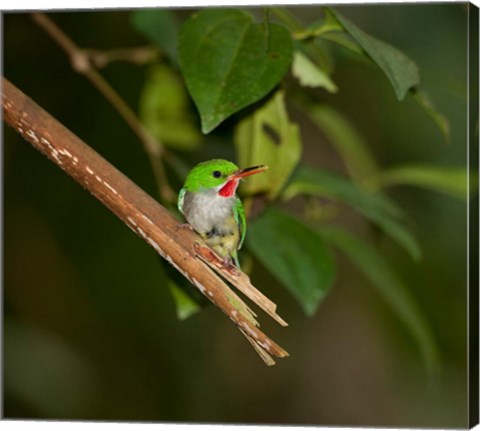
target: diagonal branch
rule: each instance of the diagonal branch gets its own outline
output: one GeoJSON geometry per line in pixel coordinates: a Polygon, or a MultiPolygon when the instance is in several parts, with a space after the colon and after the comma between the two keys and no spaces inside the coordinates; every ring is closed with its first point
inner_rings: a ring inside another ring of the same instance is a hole
{"type": "Polygon", "coordinates": [[[161,256],[171,264],[232,320],[267,364],[271,365],[275,364],[271,356],[284,357],[289,354],[260,331],[254,314],[217,274],[218,273],[244,293],[282,325],[287,325],[275,312],[276,306],[253,287],[247,276],[238,271],[234,274],[205,261],[205,256],[199,256],[199,237],[190,230],[180,229],[178,221],[161,205],[147,194],[71,132],[3,77],[2,88],[2,103],[5,122],[16,130],[26,140],[56,164],[106,206],[161,256]]]}

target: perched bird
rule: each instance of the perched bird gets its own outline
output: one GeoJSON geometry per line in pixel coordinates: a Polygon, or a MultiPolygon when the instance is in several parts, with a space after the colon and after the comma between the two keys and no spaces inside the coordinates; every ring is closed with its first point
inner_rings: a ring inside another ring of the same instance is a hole
{"type": "Polygon", "coordinates": [[[227,264],[234,262],[239,267],[237,250],[241,248],[246,232],[246,223],[244,209],[241,201],[236,195],[236,190],[242,178],[265,171],[269,168],[263,165],[240,169],[232,162],[220,159],[215,159],[198,164],[190,171],[179,194],[178,201],[178,208],[185,217],[188,223],[223,260],[227,264]]]}

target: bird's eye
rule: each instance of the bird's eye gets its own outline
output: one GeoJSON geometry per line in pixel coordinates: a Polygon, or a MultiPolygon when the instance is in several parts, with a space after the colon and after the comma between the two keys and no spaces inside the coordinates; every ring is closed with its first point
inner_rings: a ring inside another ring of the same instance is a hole
{"type": "Polygon", "coordinates": [[[221,173],[220,171],[216,170],[217,171],[213,171],[212,175],[214,176],[212,177],[219,178],[220,178],[222,174],[221,173]]]}

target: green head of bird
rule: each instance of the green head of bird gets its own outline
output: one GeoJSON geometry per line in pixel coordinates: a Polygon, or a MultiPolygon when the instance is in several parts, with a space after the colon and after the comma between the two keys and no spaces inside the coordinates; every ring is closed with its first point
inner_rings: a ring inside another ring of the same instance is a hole
{"type": "Polygon", "coordinates": [[[250,167],[245,169],[241,169],[235,164],[229,161],[221,159],[212,160],[200,163],[193,168],[188,175],[185,181],[184,187],[186,191],[194,193],[209,189],[216,189],[219,195],[225,197],[230,197],[234,196],[240,180],[245,177],[258,173],[266,171],[268,167],[264,165],[250,167]]]}

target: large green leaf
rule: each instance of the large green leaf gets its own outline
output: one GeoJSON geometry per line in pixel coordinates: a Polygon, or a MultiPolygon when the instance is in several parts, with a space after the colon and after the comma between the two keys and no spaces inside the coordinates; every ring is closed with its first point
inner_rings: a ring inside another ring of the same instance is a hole
{"type": "Polygon", "coordinates": [[[349,20],[341,15],[338,11],[330,8],[327,10],[335,17],[345,30],[363,49],[368,56],[381,68],[391,83],[399,100],[402,100],[410,89],[416,86],[420,83],[420,77],[416,64],[404,54],[396,48],[367,34],[349,20]]]}
{"type": "Polygon", "coordinates": [[[177,40],[178,26],[173,13],[167,9],[144,9],[133,12],[131,19],[134,28],[135,28],[145,35],[150,41],[154,43],[168,55],[172,61],[177,62],[177,40]]]}
{"type": "Polygon", "coordinates": [[[287,289],[299,303],[307,315],[312,316],[315,312],[319,304],[331,288],[335,275],[335,263],[329,249],[325,246],[321,237],[313,230],[303,224],[295,218],[275,208],[270,208],[251,223],[247,237],[247,243],[249,248],[256,257],[287,289]]]}
{"type": "Polygon", "coordinates": [[[181,150],[191,150],[197,147],[203,136],[194,123],[189,110],[189,102],[188,95],[180,78],[171,69],[164,65],[157,65],[152,67],[143,88],[140,99],[140,117],[143,123],[152,134],[168,147],[181,150]]]}
{"type": "Polygon", "coordinates": [[[440,167],[424,165],[406,165],[390,169],[381,173],[381,181],[383,186],[404,185],[411,185],[423,187],[439,192],[447,194],[457,198],[465,200],[469,197],[467,196],[468,174],[466,168],[462,167],[440,167]]]}
{"type": "Polygon", "coordinates": [[[357,184],[363,187],[368,188],[377,189],[376,181],[378,170],[376,162],[365,141],[352,124],[345,116],[330,106],[317,104],[302,105],[302,107],[311,120],[315,123],[338,153],[342,159],[348,172],[357,184]]]}
{"type": "Polygon", "coordinates": [[[400,278],[381,254],[368,244],[360,240],[345,230],[329,227],[323,227],[319,232],[324,239],[341,250],[351,261],[371,281],[372,285],[392,308],[408,329],[416,341],[428,370],[432,373],[436,371],[439,361],[437,347],[428,324],[413,298],[400,278]]]}
{"type": "Polygon", "coordinates": [[[241,185],[241,190],[245,194],[265,193],[271,200],[277,195],[289,178],[300,159],[302,147],[298,125],[290,122],[286,111],[283,91],[278,91],[269,101],[251,115],[240,122],[235,129],[234,138],[238,162],[241,167],[245,167],[265,164],[269,165],[269,170],[265,173],[251,177],[241,185]]]}
{"type": "Polygon", "coordinates": [[[320,196],[343,202],[351,206],[377,225],[387,234],[407,250],[414,259],[418,260],[420,256],[420,249],[415,239],[402,223],[403,211],[391,200],[381,193],[371,193],[356,186],[347,179],[338,175],[316,168],[301,166],[295,173],[291,181],[283,193],[281,198],[288,200],[299,194],[320,196]]]}
{"type": "Polygon", "coordinates": [[[203,133],[208,133],[232,114],[262,98],[275,87],[289,69],[292,55],[292,41],[289,33],[284,27],[274,24],[265,25],[254,23],[251,15],[245,11],[234,9],[206,9],[192,15],[182,26],[179,41],[179,55],[181,69],[190,92],[200,113],[203,133]]]}

